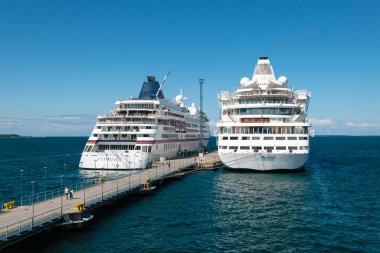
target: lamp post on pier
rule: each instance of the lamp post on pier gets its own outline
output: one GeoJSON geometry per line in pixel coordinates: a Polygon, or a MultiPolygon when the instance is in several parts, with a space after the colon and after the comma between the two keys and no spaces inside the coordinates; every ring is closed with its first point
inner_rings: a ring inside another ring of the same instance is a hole
{"type": "Polygon", "coordinates": [[[130,190],[130,182],[131,172],[130,167],[131,163],[132,162],[128,161],[129,167],[129,178],[128,176],[129,180],[129,185],[128,190],[130,190]]]}
{"type": "MultiPolygon", "coordinates": [[[[106,166],[107,170],[107,176],[108,174],[108,167],[109,157],[107,157],[106,160],[106,164],[107,168],[106,166]]],[[[103,169],[104,165],[102,168],[102,177],[103,175],[103,169]]]]}
{"type": "Polygon", "coordinates": [[[101,199],[103,203],[103,195],[104,185],[103,187],[104,183],[104,179],[102,176],[100,183],[101,183],[102,195],[101,196],[102,198],[101,199]]]}
{"type": "Polygon", "coordinates": [[[67,168],[67,164],[66,163],[62,165],[64,165],[64,175],[66,175],[67,168]]]}
{"type": "Polygon", "coordinates": [[[117,196],[118,194],[118,178],[119,180],[118,171],[119,165],[117,161],[116,167],[117,169],[117,196]]]}
{"type": "Polygon", "coordinates": [[[140,178],[140,184],[142,184],[142,173],[146,172],[144,171],[144,167],[142,165],[142,156],[139,162],[140,162],[141,169],[140,178]]]}
{"type": "Polygon", "coordinates": [[[32,230],[34,227],[34,193],[35,181],[31,181],[32,189],[32,230]]]}
{"type": "MultiPolygon", "coordinates": [[[[83,176],[82,180],[83,180],[85,184],[83,188],[83,202],[85,206],[85,201],[86,197],[85,196],[87,184],[86,178],[87,176],[87,172],[83,170],[82,169],[83,174],[83,176]]],[[[82,168],[82,166],[83,162],[80,162],[80,167],[82,168]]]]}
{"type": "Polygon", "coordinates": [[[63,215],[63,182],[64,176],[62,175],[60,176],[61,184],[61,192],[60,190],[61,198],[61,219],[63,215]]]}
{"type": "Polygon", "coordinates": [[[21,199],[20,203],[21,207],[23,204],[23,174],[24,170],[20,170],[21,177],[20,182],[21,180],[20,185],[21,199]]]}
{"type": "Polygon", "coordinates": [[[47,171],[47,167],[46,166],[42,169],[44,169],[44,178],[46,182],[47,171]]]}
{"type": "Polygon", "coordinates": [[[84,172],[84,178],[85,186],[83,190],[83,202],[85,206],[86,200],[86,195],[87,181],[87,172],[84,172]]]}

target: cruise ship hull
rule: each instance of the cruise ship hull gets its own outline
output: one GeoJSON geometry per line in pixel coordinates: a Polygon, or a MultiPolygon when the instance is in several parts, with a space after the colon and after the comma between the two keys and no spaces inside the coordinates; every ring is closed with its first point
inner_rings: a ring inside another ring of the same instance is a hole
{"type": "Polygon", "coordinates": [[[108,153],[100,152],[87,152],[82,155],[80,162],[80,167],[85,169],[104,170],[118,170],[139,169],[148,167],[151,161],[151,157],[150,153],[145,153],[137,151],[129,151],[128,153],[122,152],[106,152],[108,153]]]}
{"type": "MultiPolygon", "coordinates": [[[[81,157],[79,166],[83,169],[96,170],[133,170],[137,169],[148,168],[154,160],[159,161],[162,156],[169,159],[176,157],[180,150],[175,149],[169,150],[157,149],[159,150],[149,153],[135,150],[125,151],[118,151],[96,152],[84,152],[81,157]]],[[[191,151],[196,150],[199,144],[199,140],[191,140],[187,141],[182,141],[182,150],[186,150],[191,151]]],[[[203,142],[204,146],[208,146],[207,145],[209,138],[205,138],[203,142]]]]}
{"type": "Polygon", "coordinates": [[[231,152],[220,152],[220,149],[218,153],[222,162],[228,167],[232,169],[236,169],[253,170],[260,171],[293,170],[298,170],[303,168],[306,162],[308,157],[308,153],[298,154],[287,154],[265,153],[254,153],[250,152],[245,153],[231,152]]]}

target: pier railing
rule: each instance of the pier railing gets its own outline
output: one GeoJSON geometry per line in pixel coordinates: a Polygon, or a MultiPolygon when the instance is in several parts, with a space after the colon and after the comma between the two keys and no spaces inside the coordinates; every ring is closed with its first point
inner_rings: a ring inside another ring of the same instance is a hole
{"type": "MultiPolygon", "coordinates": [[[[61,187],[46,191],[37,193],[32,196],[33,195],[28,195],[21,198],[19,203],[15,202],[15,206],[31,205],[32,203],[36,203],[50,199],[58,197],[64,194],[64,189],[66,185],[62,189],[61,187]]],[[[74,190],[74,192],[81,190],[92,185],[94,185],[98,183],[98,178],[94,178],[90,179],[87,179],[75,184],[67,185],[67,187],[74,190]]],[[[2,207],[3,209],[3,204],[2,207]]]]}
{"type": "MultiPolygon", "coordinates": [[[[64,195],[64,188],[67,187],[74,190],[74,193],[84,189],[95,185],[99,183],[99,179],[101,176],[99,172],[99,175],[95,177],[86,179],[81,178],[81,181],[75,184],[66,185],[64,184],[62,188],[60,187],[49,190],[43,192],[35,193],[34,195],[30,195],[22,196],[18,202],[16,198],[16,202],[13,207],[30,205],[55,198],[64,195]]],[[[181,168],[185,168],[189,166],[192,162],[191,161],[181,162],[177,162],[173,161],[172,163],[174,167],[181,168]]],[[[127,175],[119,174],[113,173],[113,175],[106,175],[107,179],[116,181],[117,178],[121,178],[127,175]]],[[[119,189],[126,187],[126,189],[130,189],[134,187],[131,183],[129,186],[127,182],[123,185],[119,184],[119,189]]],[[[158,164],[153,164],[149,170],[154,170],[158,166],[162,166],[162,162],[158,164]]],[[[0,211],[4,211],[4,203],[0,203],[1,204],[0,211]]],[[[164,167],[170,162],[170,160],[166,160],[164,167]]],[[[158,179],[157,175],[150,179],[154,180],[158,179]]],[[[86,203],[89,203],[88,197],[86,195],[86,203]]],[[[131,173],[131,177],[132,175],[135,173],[131,173]]],[[[104,191],[103,193],[103,199],[104,197],[104,191]]],[[[187,157],[192,157],[190,156],[184,156],[187,157]]]]}
{"type": "MultiPolygon", "coordinates": [[[[4,240],[8,240],[11,237],[16,235],[20,235],[25,232],[28,231],[32,231],[34,228],[39,226],[48,222],[51,222],[56,219],[61,218],[61,207],[57,207],[59,208],[52,209],[48,211],[32,216],[31,217],[17,222],[6,226],[0,227],[0,241],[4,240]]],[[[62,207],[62,211],[64,212],[68,210],[70,205],[66,205],[62,207]]]]}

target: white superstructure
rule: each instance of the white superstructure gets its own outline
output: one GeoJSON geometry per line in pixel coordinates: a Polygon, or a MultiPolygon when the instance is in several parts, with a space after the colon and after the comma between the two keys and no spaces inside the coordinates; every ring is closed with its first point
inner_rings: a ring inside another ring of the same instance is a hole
{"type": "Polygon", "coordinates": [[[311,126],[307,119],[308,106],[311,94],[304,90],[294,91],[288,84],[288,79],[283,76],[276,79],[268,57],[260,57],[254,71],[252,79],[245,77],[241,79],[241,86],[231,93],[223,91],[218,95],[221,111],[221,119],[217,125],[219,129],[218,140],[218,151],[220,159],[226,166],[236,169],[249,169],[262,171],[275,170],[292,170],[302,168],[307,160],[309,151],[309,133],[308,128],[311,126]]]}
{"type": "Polygon", "coordinates": [[[162,157],[171,158],[177,156],[178,152],[185,151],[194,151],[198,149],[200,145],[200,117],[203,117],[203,144],[205,147],[209,140],[210,134],[207,116],[193,104],[189,107],[185,107],[184,102],[185,98],[181,92],[174,100],[165,99],[161,87],[153,76],[148,76],[148,80],[143,85],[140,94],[138,98],[125,99],[116,101],[116,106],[111,110],[110,114],[102,115],[98,115],[96,124],[86,144],[82,154],[79,166],[86,169],[135,169],[146,168],[154,160],[158,160],[162,157]]]}

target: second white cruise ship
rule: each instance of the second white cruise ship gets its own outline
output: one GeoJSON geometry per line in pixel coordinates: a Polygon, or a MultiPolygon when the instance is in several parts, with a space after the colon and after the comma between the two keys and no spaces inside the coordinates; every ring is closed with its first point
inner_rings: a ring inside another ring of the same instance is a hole
{"type": "Polygon", "coordinates": [[[115,102],[116,106],[112,109],[110,114],[97,116],[97,122],[86,144],[82,154],[79,166],[84,169],[107,169],[112,170],[121,169],[139,169],[148,167],[153,160],[158,160],[162,157],[172,158],[182,151],[190,152],[198,150],[201,140],[203,146],[206,146],[210,137],[210,132],[206,115],[193,104],[189,108],[184,105],[185,98],[181,91],[174,101],[165,98],[162,90],[162,86],[156,81],[154,76],[148,76],[142,87],[138,98],[123,99],[115,102]],[[204,138],[199,138],[201,133],[204,138]],[[202,130],[199,128],[202,124],[202,130]]]}
{"type": "Polygon", "coordinates": [[[245,77],[240,80],[241,86],[231,93],[224,91],[218,95],[221,111],[221,119],[218,123],[218,153],[221,160],[226,166],[235,169],[248,169],[261,171],[302,169],[307,160],[309,151],[309,133],[308,129],[311,125],[306,118],[311,94],[305,90],[294,91],[288,84],[288,79],[283,76],[276,79],[268,57],[260,57],[255,68],[252,79],[245,77]]]}

